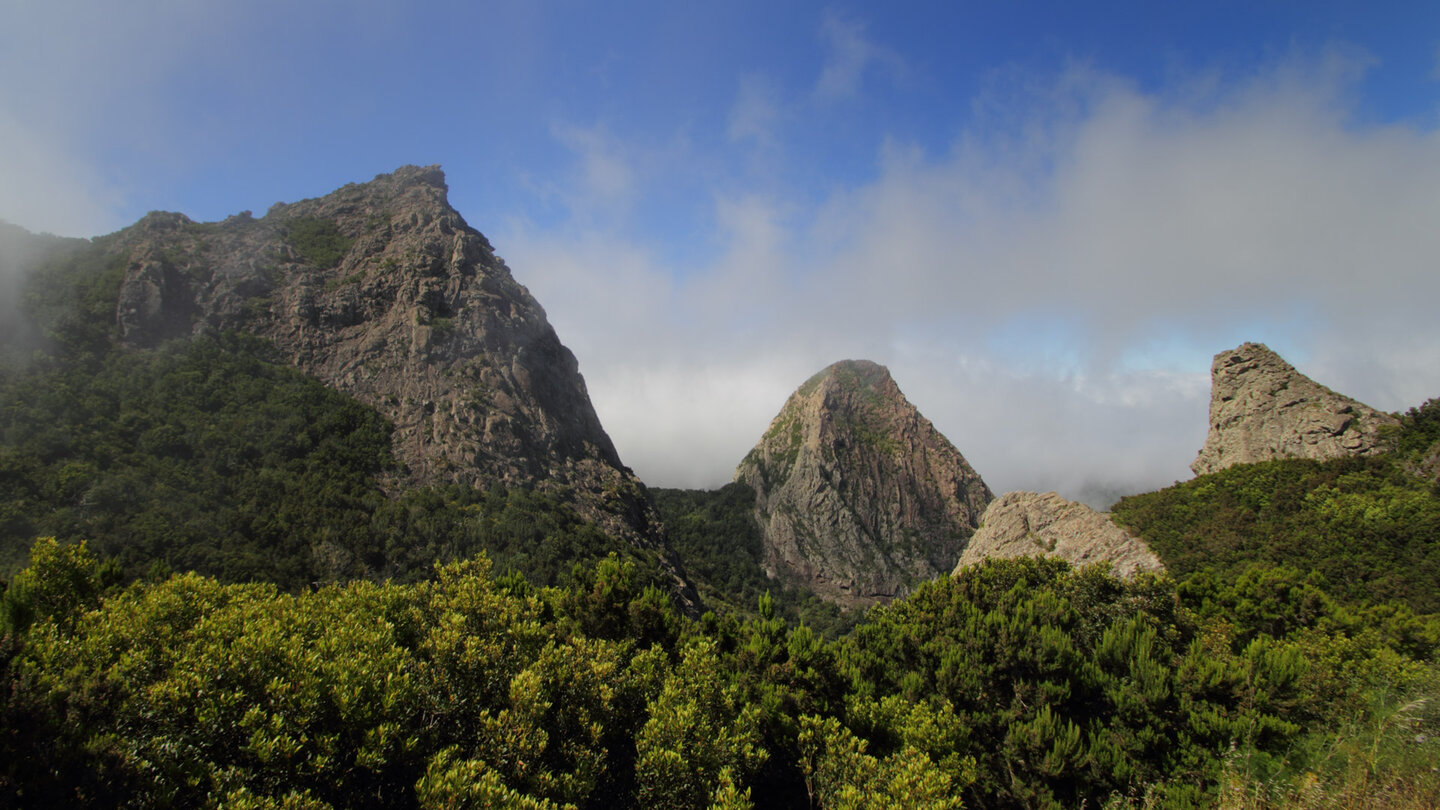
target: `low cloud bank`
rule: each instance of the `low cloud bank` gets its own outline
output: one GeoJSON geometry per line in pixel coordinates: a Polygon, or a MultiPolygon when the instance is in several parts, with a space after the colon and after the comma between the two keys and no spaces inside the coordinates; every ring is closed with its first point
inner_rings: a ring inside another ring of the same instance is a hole
{"type": "Polygon", "coordinates": [[[1188,465],[1205,439],[1210,355],[1248,340],[1265,341],[1312,378],[1382,409],[1404,409],[1440,393],[1440,323],[1432,315],[1439,295],[1440,139],[1433,130],[1357,124],[1350,115],[1348,90],[1364,66],[1331,53],[1319,60],[1287,63],[1247,83],[1154,96],[1114,76],[1078,70],[994,104],[1012,111],[1006,121],[979,121],[940,156],[894,141],[880,149],[874,181],[839,189],[813,205],[762,190],[717,197],[711,238],[725,247],[715,260],[693,268],[662,267],[637,241],[611,231],[572,229],[564,239],[516,223],[496,240],[577,354],[598,409],[624,459],[652,485],[710,487],[723,483],[794,387],[830,361],[860,356],[888,364],[901,387],[996,489],[1054,489],[1095,502],[1189,478],[1188,465]]]}

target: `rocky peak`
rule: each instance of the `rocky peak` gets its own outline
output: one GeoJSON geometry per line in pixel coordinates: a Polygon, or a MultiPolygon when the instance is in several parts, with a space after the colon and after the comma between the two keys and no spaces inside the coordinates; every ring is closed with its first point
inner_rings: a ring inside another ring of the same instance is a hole
{"type": "Polygon", "coordinates": [[[950,442],[908,401],[884,367],[869,361],[842,361],[809,378],[788,400],[759,442],[736,469],[735,479],[756,489],[756,518],[764,533],[767,574],[802,581],[825,599],[847,606],[869,604],[902,595],[915,585],[952,569],[993,494],[950,442]]]}
{"type": "Polygon", "coordinates": [[[115,238],[127,265],[116,311],[123,340],[139,346],[209,330],[244,330],[271,340],[284,358],[302,370],[378,409],[395,423],[394,450],[407,469],[404,485],[456,482],[478,487],[526,487],[558,495],[618,536],[668,555],[644,486],[621,463],[591,404],[574,355],[560,342],[541,308],[490,246],[449,204],[444,176],[439,167],[407,166],[366,183],[348,185],[323,197],[274,206],[258,220],[246,212],[217,223],[193,223],[179,215],[152,214],[115,238]]]}
{"type": "Polygon", "coordinates": [[[1371,454],[1381,449],[1380,426],[1397,423],[1393,417],[1339,394],[1305,376],[1263,344],[1247,343],[1216,355],[1212,365],[1212,389],[1209,431],[1205,445],[1190,468],[1198,475],[1217,471],[1233,465],[1282,458],[1324,459],[1371,454]]]}
{"type": "Polygon", "coordinates": [[[992,557],[1005,558],[1032,556],[1048,556],[1063,559],[1076,566],[1098,563],[1109,563],[1117,575],[1129,578],[1140,572],[1164,570],[1160,560],[1143,541],[1115,525],[1109,517],[1085,505],[1068,500],[1055,493],[1010,492],[991,502],[983,515],[982,522],[962,554],[954,571],[992,557]]]}

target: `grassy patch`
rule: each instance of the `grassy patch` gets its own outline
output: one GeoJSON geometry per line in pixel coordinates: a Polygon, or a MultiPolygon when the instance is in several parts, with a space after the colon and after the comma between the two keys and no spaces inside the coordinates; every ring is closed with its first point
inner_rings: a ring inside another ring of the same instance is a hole
{"type": "Polygon", "coordinates": [[[353,239],[344,235],[333,221],[312,217],[301,217],[289,221],[285,228],[285,240],[297,253],[304,262],[320,269],[329,269],[339,264],[353,243],[353,239]]]}

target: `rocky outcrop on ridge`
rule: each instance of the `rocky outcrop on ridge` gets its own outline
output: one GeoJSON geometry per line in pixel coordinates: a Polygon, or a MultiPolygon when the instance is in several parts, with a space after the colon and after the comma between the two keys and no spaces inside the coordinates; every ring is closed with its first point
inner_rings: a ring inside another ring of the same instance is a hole
{"type": "Polygon", "coordinates": [[[993,493],[957,450],[909,403],[884,367],[868,361],[842,361],[813,376],[790,397],[759,442],[736,469],[735,478],[756,490],[755,516],[764,534],[766,574],[801,582],[826,599],[845,606],[866,605],[903,595],[916,584],[951,571],[993,493]]]}
{"type": "Polygon", "coordinates": [[[1335,392],[1306,377],[1263,344],[1247,343],[1216,355],[1212,367],[1212,386],[1209,433],[1205,444],[1190,468],[1198,475],[1217,471],[1233,465],[1283,458],[1325,459],[1367,455],[1381,450],[1380,427],[1397,423],[1391,416],[1335,392]]]}
{"type": "Polygon", "coordinates": [[[1129,578],[1140,572],[1163,570],[1163,565],[1146,543],[1114,524],[1109,517],[1085,505],[1068,500],[1053,492],[1042,493],[1008,492],[992,502],[984,513],[981,524],[964,550],[954,572],[992,557],[1005,558],[1032,556],[1047,556],[1063,559],[1075,566],[1108,562],[1119,576],[1129,578]]]}
{"type": "Polygon", "coordinates": [[[272,207],[262,219],[245,212],[217,223],[194,223],[181,214],[153,213],[114,237],[125,263],[116,316],[123,340],[139,347],[210,330],[241,330],[272,340],[281,357],[307,373],[379,410],[394,423],[394,452],[407,470],[397,487],[453,482],[479,487],[531,488],[557,495],[616,536],[670,558],[644,486],[622,464],[592,405],[574,355],[560,342],[541,307],[513,277],[490,243],[448,204],[446,183],[440,168],[407,166],[367,183],[348,185],[326,196],[272,207]]]}

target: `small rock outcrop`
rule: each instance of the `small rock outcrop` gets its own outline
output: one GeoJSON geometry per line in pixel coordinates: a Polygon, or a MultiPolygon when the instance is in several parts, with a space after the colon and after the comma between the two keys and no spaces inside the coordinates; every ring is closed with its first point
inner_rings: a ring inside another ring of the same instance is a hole
{"type": "Polygon", "coordinates": [[[755,516],[764,533],[766,573],[803,583],[823,598],[844,606],[868,605],[902,595],[915,585],[951,570],[993,494],[960,453],[909,403],[884,367],[868,361],[844,361],[830,366],[802,385],[788,400],[757,445],[738,466],[734,478],[756,490],[755,516]]]}
{"type": "Polygon", "coordinates": [[[115,236],[115,244],[125,266],[115,315],[123,340],[138,347],[208,331],[239,330],[271,340],[283,360],[380,411],[394,423],[393,448],[406,470],[396,487],[452,482],[478,487],[530,488],[557,496],[622,540],[657,551],[679,574],[644,486],[620,460],[591,403],[574,355],[560,342],[540,305],[516,279],[485,237],[448,204],[446,183],[440,168],[407,166],[366,183],[348,185],[324,197],[273,206],[263,218],[245,212],[216,223],[194,223],[181,214],[155,212],[115,236]]]}
{"type": "Polygon", "coordinates": [[[981,524],[962,554],[955,570],[993,558],[1036,556],[1057,557],[1077,566],[1101,562],[1110,564],[1119,576],[1129,578],[1140,572],[1163,570],[1163,565],[1146,543],[1114,524],[1109,517],[1083,504],[1068,500],[1053,492],[1041,494],[1017,491],[1005,494],[991,503],[984,513],[981,524]]]}
{"type": "Polygon", "coordinates": [[[1380,427],[1398,423],[1395,418],[1335,392],[1306,377],[1263,344],[1249,343],[1214,356],[1209,432],[1205,445],[1190,468],[1198,475],[1214,472],[1233,465],[1283,458],[1325,459],[1372,454],[1381,450],[1380,427]]]}

